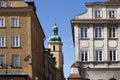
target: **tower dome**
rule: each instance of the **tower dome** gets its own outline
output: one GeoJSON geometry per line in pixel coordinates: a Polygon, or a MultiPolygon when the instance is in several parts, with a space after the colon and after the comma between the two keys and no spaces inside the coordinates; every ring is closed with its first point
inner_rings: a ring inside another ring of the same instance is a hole
{"type": "Polygon", "coordinates": [[[54,26],[52,28],[53,33],[51,37],[50,38],[50,42],[61,42],[61,39],[58,34],[58,28],[55,23],[54,26]]]}

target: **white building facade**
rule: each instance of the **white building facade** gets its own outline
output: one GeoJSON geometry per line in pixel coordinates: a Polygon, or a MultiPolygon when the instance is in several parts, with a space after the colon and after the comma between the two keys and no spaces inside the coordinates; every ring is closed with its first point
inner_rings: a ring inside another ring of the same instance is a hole
{"type": "Polygon", "coordinates": [[[74,74],[74,77],[78,75],[79,73],[79,77],[77,78],[70,77],[72,76],[70,75],[68,79],[70,80],[74,79],[77,80],[120,80],[120,0],[108,0],[104,2],[98,2],[86,3],[87,10],[85,11],[87,12],[78,15],[73,19],[71,21],[73,34],[73,38],[75,50],[75,62],[71,67],[71,73],[73,77],[74,74]]]}

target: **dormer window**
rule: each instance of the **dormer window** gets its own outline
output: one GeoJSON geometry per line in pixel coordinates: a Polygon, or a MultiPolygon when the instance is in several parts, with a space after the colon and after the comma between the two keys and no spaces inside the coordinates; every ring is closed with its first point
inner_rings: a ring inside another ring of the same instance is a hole
{"type": "Polygon", "coordinates": [[[2,1],[0,1],[0,7],[3,7],[4,5],[2,1]]]}
{"type": "Polygon", "coordinates": [[[7,2],[7,7],[11,7],[12,6],[12,2],[10,1],[7,2]]]}

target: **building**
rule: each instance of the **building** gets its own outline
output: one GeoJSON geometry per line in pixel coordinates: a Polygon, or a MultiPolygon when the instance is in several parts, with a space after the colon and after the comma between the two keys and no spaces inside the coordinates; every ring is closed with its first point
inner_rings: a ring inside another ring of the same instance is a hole
{"type": "Polygon", "coordinates": [[[56,67],[55,64],[56,66],[56,61],[55,57],[52,57],[54,56],[50,53],[50,49],[45,49],[45,55],[44,53],[45,59],[44,57],[45,61],[45,79],[43,80],[56,80],[56,67]]]}
{"type": "Polygon", "coordinates": [[[20,0],[0,0],[0,80],[40,80],[44,80],[44,58],[44,40],[45,36],[40,23],[38,19],[35,11],[36,9],[33,0],[26,0],[28,1],[20,0]]]}
{"type": "Polygon", "coordinates": [[[84,13],[76,15],[74,19],[71,20],[72,29],[73,35],[73,39],[75,50],[75,62],[71,67],[71,73],[69,77],[67,78],[70,80],[119,80],[120,78],[120,54],[119,56],[120,50],[120,9],[120,0],[108,0],[104,2],[96,2],[86,3],[86,8],[88,9],[84,13]]]}
{"type": "Polygon", "coordinates": [[[64,62],[63,64],[63,56],[62,47],[63,43],[62,43],[61,39],[58,34],[58,28],[55,23],[54,26],[52,28],[53,33],[51,37],[50,36],[50,40],[48,44],[48,48],[52,49],[50,50],[52,51],[50,51],[52,55],[53,53],[53,55],[56,59],[56,80],[64,80],[63,66],[64,62]]]}

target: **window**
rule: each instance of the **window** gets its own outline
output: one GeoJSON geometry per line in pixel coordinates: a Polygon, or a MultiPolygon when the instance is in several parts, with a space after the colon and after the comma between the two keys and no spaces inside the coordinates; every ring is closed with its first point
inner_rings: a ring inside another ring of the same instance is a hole
{"type": "Polygon", "coordinates": [[[5,25],[5,18],[2,18],[1,16],[0,21],[0,27],[4,27],[5,25]]]}
{"type": "Polygon", "coordinates": [[[5,65],[5,55],[0,55],[0,65],[5,65]]]}
{"type": "Polygon", "coordinates": [[[87,38],[88,30],[88,28],[86,27],[82,27],[81,30],[81,38],[87,38]]]}
{"type": "Polygon", "coordinates": [[[17,55],[12,55],[12,66],[15,67],[20,67],[20,60],[19,55],[15,54],[17,55]]]}
{"type": "Polygon", "coordinates": [[[110,78],[112,79],[108,79],[111,80],[117,80],[114,78],[110,78]]]}
{"type": "Polygon", "coordinates": [[[12,27],[18,27],[19,25],[19,21],[18,17],[14,17],[13,19],[12,17],[12,27]]]}
{"type": "Polygon", "coordinates": [[[3,7],[4,5],[2,1],[0,1],[0,7],[3,7]]]}
{"type": "Polygon", "coordinates": [[[113,10],[109,10],[109,18],[115,18],[115,11],[113,10]]]}
{"type": "Polygon", "coordinates": [[[99,10],[95,10],[95,18],[100,18],[101,16],[101,11],[99,10]]]}
{"type": "Polygon", "coordinates": [[[96,27],[94,28],[95,38],[102,38],[102,27],[96,27]]]}
{"type": "Polygon", "coordinates": [[[109,38],[115,38],[116,36],[116,27],[110,27],[109,30],[109,38]]]}
{"type": "Polygon", "coordinates": [[[110,50],[109,53],[110,57],[109,55],[110,61],[115,61],[116,59],[116,50],[110,50]]]}
{"type": "Polygon", "coordinates": [[[87,61],[88,59],[88,51],[81,51],[81,61],[87,61]]]}
{"type": "Polygon", "coordinates": [[[11,7],[12,6],[12,2],[10,1],[8,1],[7,4],[8,7],[11,7]]]}
{"type": "Polygon", "coordinates": [[[12,38],[12,47],[20,47],[20,36],[18,35],[13,35],[12,38]]]}
{"type": "Polygon", "coordinates": [[[0,47],[5,47],[5,36],[4,35],[0,35],[0,47]]]}
{"type": "Polygon", "coordinates": [[[96,55],[96,61],[102,61],[102,51],[101,50],[97,50],[95,51],[96,55]]]}
{"type": "Polygon", "coordinates": [[[53,51],[55,51],[55,45],[53,45],[53,51]]]}

